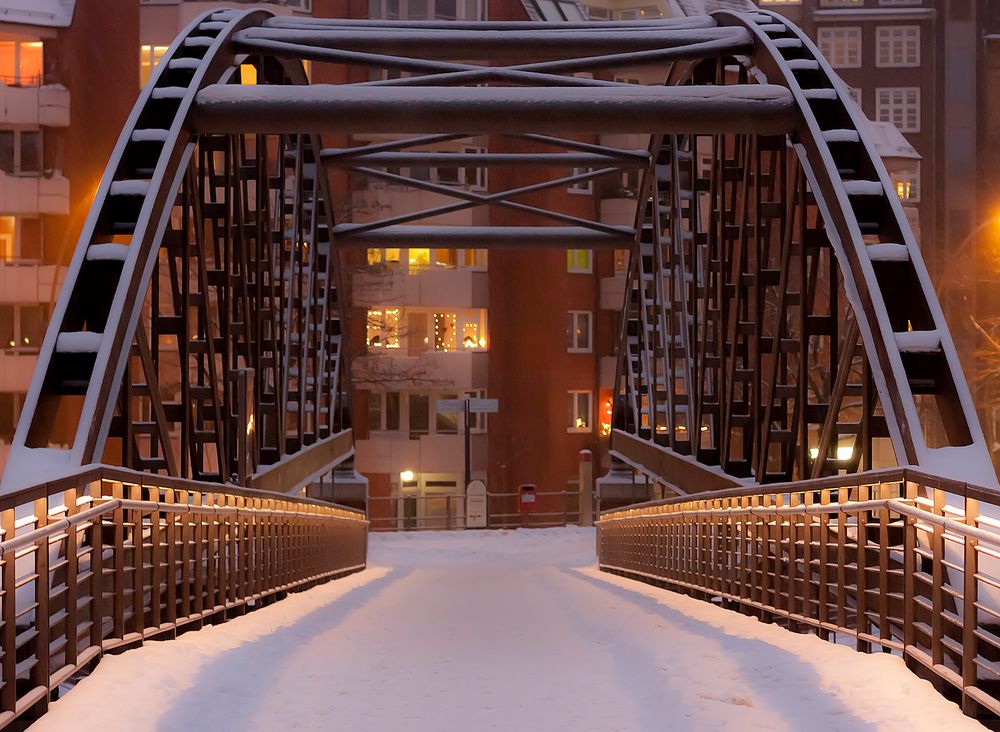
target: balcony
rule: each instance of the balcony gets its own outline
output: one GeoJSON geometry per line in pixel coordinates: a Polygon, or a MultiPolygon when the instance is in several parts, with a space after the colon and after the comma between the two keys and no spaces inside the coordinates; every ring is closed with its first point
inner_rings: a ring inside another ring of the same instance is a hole
{"type": "MultiPolygon", "coordinates": [[[[464,469],[464,438],[462,434],[450,435],[437,434],[421,436],[411,440],[407,432],[395,431],[373,433],[368,439],[357,440],[355,463],[357,469],[366,473],[386,473],[397,476],[402,470],[412,470],[424,473],[440,473],[461,474],[464,469]]],[[[472,463],[474,469],[483,469],[487,463],[487,434],[478,433],[471,435],[472,463]]]]}
{"type": "Polygon", "coordinates": [[[7,125],[16,125],[54,127],[67,127],[70,122],[70,93],[62,84],[51,84],[40,86],[10,86],[0,83],[0,123],[7,125]]]}
{"type": "MultiPolygon", "coordinates": [[[[353,220],[357,224],[456,203],[457,199],[438,193],[392,186],[372,184],[371,188],[354,192],[352,198],[353,220]]],[[[489,224],[487,207],[481,206],[419,220],[418,224],[435,225],[477,226],[489,224]]]]}
{"type": "Polygon", "coordinates": [[[0,262],[0,303],[48,303],[52,298],[53,293],[58,292],[66,273],[66,268],[61,266],[33,263],[21,263],[16,262],[0,262]]]}
{"type": "Polygon", "coordinates": [[[599,203],[600,221],[605,224],[630,228],[635,225],[636,203],[635,198],[621,195],[603,198],[599,203]]]}
{"type": "Polygon", "coordinates": [[[484,351],[468,352],[445,352],[429,351],[415,356],[402,354],[398,355],[381,354],[356,357],[352,364],[354,386],[362,388],[374,386],[396,390],[414,389],[453,390],[461,391],[487,387],[488,369],[488,353],[484,351]]]}
{"type": "Polygon", "coordinates": [[[2,202],[2,213],[6,215],[19,214],[35,215],[40,214],[69,215],[69,180],[60,174],[48,176],[36,175],[8,175],[0,172],[0,202],[2,202]]]}
{"type": "Polygon", "coordinates": [[[352,305],[359,307],[381,306],[387,303],[404,307],[429,307],[484,308],[488,306],[488,276],[487,272],[463,268],[444,268],[432,267],[407,274],[406,265],[389,265],[372,267],[371,269],[353,277],[352,305]]]}

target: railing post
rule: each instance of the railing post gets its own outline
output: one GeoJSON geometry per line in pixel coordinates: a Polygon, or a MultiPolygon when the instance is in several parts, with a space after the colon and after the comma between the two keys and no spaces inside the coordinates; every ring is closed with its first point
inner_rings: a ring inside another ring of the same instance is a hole
{"type": "MultiPolygon", "coordinates": [[[[935,521],[932,528],[932,612],[931,625],[932,629],[931,648],[932,663],[936,665],[943,663],[944,647],[942,642],[943,632],[943,616],[944,550],[943,527],[935,521]]],[[[938,516],[944,516],[945,497],[943,491],[934,486],[933,491],[933,502],[934,514],[938,516]]]]}
{"type": "MultiPolygon", "coordinates": [[[[963,618],[962,627],[962,707],[964,714],[975,715],[978,706],[968,693],[968,689],[976,687],[978,683],[978,671],[976,660],[978,655],[977,618],[978,586],[978,541],[970,536],[965,536],[964,543],[962,614],[963,618]]],[[[973,528],[977,528],[979,512],[979,500],[965,497],[965,524],[973,528]]]]}
{"type": "MultiPolygon", "coordinates": [[[[903,630],[904,658],[907,658],[907,650],[915,646],[915,609],[916,535],[916,519],[904,514],[902,517],[904,522],[903,605],[903,630]]],[[[909,481],[904,481],[904,498],[911,503],[917,496],[917,488],[915,484],[909,481]]]]}
{"type": "MultiPolygon", "coordinates": [[[[16,655],[13,651],[16,645],[17,632],[16,627],[17,612],[16,603],[16,574],[15,551],[2,555],[3,566],[2,571],[3,597],[2,601],[3,613],[3,649],[12,649],[2,655],[3,686],[0,692],[0,704],[3,712],[11,713],[15,712],[17,699],[16,680],[16,655]]],[[[3,530],[3,539],[12,539],[15,534],[15,510],[11,508],[0,511],[0,526],[3,530]]]]}
{"type": "MultiPolygon", "coordinates": [[[[50,584],[49,565],[49,537],[44,537],[35,542],[35,558],[35,628],[36,634],[32,644],[35,650],[35,664],[30,674],[32,682],[36,687],[43,687],[48,690],[50,678],[50,631],[51,615],[49,605],[50,584]]],[[[41,528],[48,522],[48,498],[44,497],[34,501],[34,514],[36,518],[36,527],[41,528]]],[[[41,700],[42,710],[47,708],[48,694],[41,700]]]]}

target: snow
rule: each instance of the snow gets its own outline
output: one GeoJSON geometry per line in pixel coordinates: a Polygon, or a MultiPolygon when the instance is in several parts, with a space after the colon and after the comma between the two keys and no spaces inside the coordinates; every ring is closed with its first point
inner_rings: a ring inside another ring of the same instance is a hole
{"type": "Polygon", "coordinates": [[[406,730],[708,730],[969,730],[982,728],[909,671],[898,656],[864,655],[808,635],[798,635],[707,603],[597,571],[594,565],[594,530],[568,529],[372,535],[369,570],[331,582],[229,622],[104,659],[95,672],[53,705],[32,731],[113,730],[406,730]]]}
{"type": "Polygon", "coordinates": [[[65,332],[58,335],[56,343],[56,351],[60,353],[96,353],[99,349],[103,337],[103,333],[83,331],[65,332]]]}
{"type": "Polygon", "coordinates": [[[70,27],[75,7],[75,0],[0,0],[0,22],[52,27],[70,27]]]}
{"type": "Polygon", "coordinates": [[[895,333],[895,339],[898,347],[901,352],[912,353],[932,353],[941,350],[941,338],[940,333],[936,330],[921,330],[895,333]]]}

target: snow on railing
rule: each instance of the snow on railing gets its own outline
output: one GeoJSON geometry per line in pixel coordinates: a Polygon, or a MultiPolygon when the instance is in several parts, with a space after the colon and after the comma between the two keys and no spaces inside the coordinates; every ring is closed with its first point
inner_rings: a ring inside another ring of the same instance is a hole
{"type": "Polygon", "coordinates": [[[862,652],[883,651],[903,656],[908,664],[958,691],[966,714],[1000,714],[995,682],[1000,676],[1000,619],[1000,496],[998,492],[902,468],[807,481],[697,494],[608,511],[597,521],[600,569],[678,591],[836,642],[847,637],[862,652]]]}
{"type": "Polygon", "coordinates": [[[51,694],[71,676],[92,666],[104,652],[174,636],[179,631],[222,620],[280,599],[285,593],[361,570],[366,566],[368,523],[361,512],[323,501],[152,475],[106,466],[96,466],[63,479],[4,495],[0,501],[0,581],[2,585],[0,680],[0,729],[21,717],[30,718],[44,712],[51,694]]]}

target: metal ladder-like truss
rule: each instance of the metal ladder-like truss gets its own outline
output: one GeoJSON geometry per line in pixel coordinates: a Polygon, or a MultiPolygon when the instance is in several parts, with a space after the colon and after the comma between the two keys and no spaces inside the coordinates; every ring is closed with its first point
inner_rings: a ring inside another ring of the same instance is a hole
{"type": "Polygon", "coordinates": [[[935,465],[949,447],[962,449],[976,467],[985,467],[982,437],[952,344],[904,214],[881,161],[864,135],[865,122],[842,84],[802,32],[772,13],[717,15],[720,24],[746,26],[755,36],[755,53],[741,60],[721,58],[675,65],[667,84],[719,85],[757,81],[787,85],[797,99],[804,123],[795,135],[654,135],[637,221],[637,242],[628,276],[626,309],[621,332],[614,425],[621,456],[636,467],[672,465],[667,483],[682,492],[693,462],[723,472],[737,482],[780,482],[901,464],[935,465]],[[669,463],[651,459],[627,435],[685,459],[669,463]]]}
{"type": "Polygon", "coordinates": [[[344,429],[341,364],[341,327],[337,263],[331,251],[325,176],[317,163],[317,140],[308,135],[191,135],[186,119],[197,91],[208,83],[240,83],[242,74],[251,74],[258,84],[307,84],[301,64],[232,53],[227,38],[241,28],[259,23],[268,13],[219,11],[203,14],[177,39],[160,62],[126,125],[100,188],[64,286],[69,296],[60,299],[42,350],[36,380],[27,399],[13,460],[64,460],[64,452],[46,449],[54,422],[79,415],[79,427],[70,458],[76,464],[100,462],[204,481],[246,483],[261,468],[329,440],[344,429]]]}

